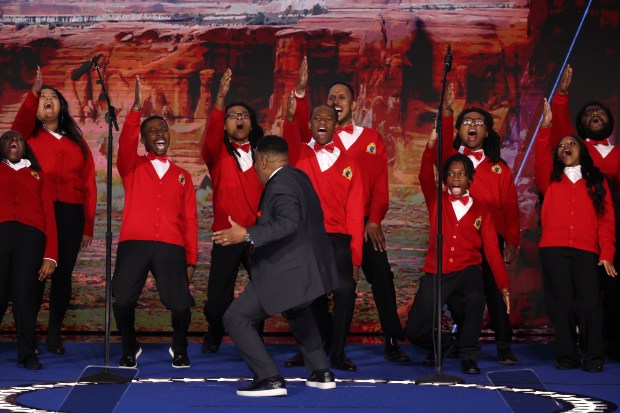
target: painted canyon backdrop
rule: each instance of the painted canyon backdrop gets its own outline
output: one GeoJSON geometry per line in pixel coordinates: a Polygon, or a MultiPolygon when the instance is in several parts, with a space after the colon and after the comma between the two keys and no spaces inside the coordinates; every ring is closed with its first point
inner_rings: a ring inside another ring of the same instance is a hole
{"type": "MultiPolygon", "coordinates": [[[[512,168],[519,193],[522,233],[518,257],[511,266],[513,308],[511,320],[519,332],[547,331],[537,247],[538,217],[533,207],[537,198],[533,182],[533,156],[527,151],[540,118],[542,98],[550,94],[567,57],[574,70],[571,98],[572,113],[585,102],[596,98],[611,107],[617,121],[620,117],[618,77],[620,2],[613,0],[544,0],[428,0],[325,0],[119,1],[109,2],[48,0],[0,2],[0,132],[8,129],[40,65],[44,82],[60,89],[68,100],[96,159],[99,196],[94,244],[81,253],[74,279],[74,299],[67,321],[67,331],[98,332],[103,330],[106,186],[107,128],[104,115],[108,109],[94,71],[73,82],[69,75],[83,62],[102,53],[101,69],[121,126],[132,103],[135,74],[141,77],[146,99],[145,111],[164,115],[172,125],[172,158],[193,174],[200,218],[200,264],[192,288],[196,302],[191,331],[206,331],[202,308],[206,292],[210,258],[211,190],[207,169],[199,157],[199,147],[222,73],[229,67],[234,73],[229,100],[245,100],[258,110],[260,123],[270,133],[280,133],[287,94],[293,89],[302,56],[308,56],[310,73],[308,93],[313,105],[325,101],[329,84],[337,79],[352,83],[357,95],[356,123],[380,130],[388,149],[391,204],[384,224],[396,283],[399,309],[403,322],[416,290],[428,238],[427,214],[417,179],[420,157],[438,105],[445,50],[451,44],[454,62],[448,80],[456,85],[456,114],[466,107],[479,106],[491,111],[503,141],[502,155],[512,168]]],[[[169,318],[150,279],[141,299],[138,314],[139,329],[150,332],[169,331],[169,318]]],[[[372,333],[380,330],[369,286],[361,276],[353,333],[372,333]]],[[[117,240],[124,195],[117,170],[113,170],[113,231],[117,240]]],[[[278,317],[267,324],[267,332],[286,328],[278,317]]],[[[6,316],[2,330],[12,330],[12,317],[6,316]]],[[[45,306],[39,319],[43,327],[47,315],[45,306]]],[[[237,288],[242,289],[247,277],[241,276],[237,288]]]]}

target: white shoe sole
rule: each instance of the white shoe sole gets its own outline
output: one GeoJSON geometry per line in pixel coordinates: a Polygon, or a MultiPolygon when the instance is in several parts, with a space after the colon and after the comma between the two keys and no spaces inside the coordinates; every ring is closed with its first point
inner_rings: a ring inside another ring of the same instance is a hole
{"type": "Polygon", "coordinates": [[[306,386],[316,388],[323,390],[335,389],[336,387],[336,382],[322,382],[310,381],[306,380],[306,386]]]}
{"type": "Polygon", "coordinates": [[[279,388],[277,389],[261,390],[247,391],[241,390],[237,390],[236,394],[239,396],[252,397],[268,397],[283,396],[287,396],[287,388],[279,388]]]}
{"type": "Polygon", "coordinates": [[[119,368],[137,368],[137,362],[139,357],[142,353],[142,349],[140,347],[139,349],[135,356],[136,363],[135,365],[130,367],[131,366],[120,366],[119,364],[119,368]]]}
{"type": "MultiPolygon", "coordinates": [[[[175,368],[189,368],[190,366],[191,365],[183,366],[175,366],[172,362],[172,367],[175,368]]],[[[170,346],[169,351],[169,353],[174,360],[174,352],[170,346]]]]}

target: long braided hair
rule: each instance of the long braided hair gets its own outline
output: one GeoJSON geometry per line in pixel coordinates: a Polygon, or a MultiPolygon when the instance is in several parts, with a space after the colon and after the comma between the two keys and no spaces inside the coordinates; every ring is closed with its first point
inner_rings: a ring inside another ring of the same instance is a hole
{"type": "MultiPolygon", "coordinates": [[[[245,108],[250,115],[251,130],[248,139],[252,149],[256,149],[257,141],[264,136],[264,129],[258,124],[256,112],[253,108],[244,102],[232,102],[225,107],[227,112],[231,107],[238,106],[245,108]]],[[[233,146],[228,137],[226,131],[224,131],[223,139],[228,152],[233,156],[239,169],[241,169],[238,158],[240,157],[238,150],[233,146]]],[[[254,151],[252,151],[252,157],[254,160],[254,151]]]]}
{"type": "Polygon", "coordinates": [[[494,125],[492,115],[487,111],[483,109],[475,107],[471,107],[462,111],[457,118],[455,127],[456,129],[456,135],[453,142],[453,148],[458,150],[462,144],[461,138],[459,132],[461,126],[464,118],[468,113],[474,112],[483,116],[488,135],[483,141],[482,146],[485,155],[489,158],[492,163],[496,163],[501,162],[505,164],[507,163],[500,157],[501,137],[493,128],[494,125]]]}

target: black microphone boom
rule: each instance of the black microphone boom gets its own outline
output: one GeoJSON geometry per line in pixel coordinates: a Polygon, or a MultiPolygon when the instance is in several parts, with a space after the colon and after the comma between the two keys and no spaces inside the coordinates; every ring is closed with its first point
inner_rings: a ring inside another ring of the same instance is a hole
{"type": "Polygon", "coordinates": [[[452,61],[451,46],[451,45],[448,45],[447,47],[447,51],[445,57],[444,64],[446,72],[451,70],[452,61]]]}
{"type": "Polygon", "coordinates": [[[103,57],[103,54],[99,54],[96,56],[91,60],[85,62],[78,68],[73,71],[71,75],[71,80],[75,81],[77,80],[90,70],[93,66],[97,65],[99,60],[103,57]]]}

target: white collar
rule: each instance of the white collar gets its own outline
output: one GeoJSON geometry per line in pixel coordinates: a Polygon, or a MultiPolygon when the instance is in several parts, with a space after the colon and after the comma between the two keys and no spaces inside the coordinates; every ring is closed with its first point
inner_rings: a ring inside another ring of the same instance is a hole
{"type": "Polygon", "coordinates": [[[280,167],[273,172],[272,173],[269,178],[268,180],[270,180],[277,172],[283,168],[284,167],[280,167]]]}
{"type": "Polygon", "coordinates": [[[582,178],[581,165],[575,165],[577,166],[565,167],[564,170],[564,174],[574,183],[578,181],[578,180],[582,178]]]}
{"type": "Polygon", "coordinates": [[[23,168],[29,167],[31,166],[31,162],[27,159],[22,158],[19,162],[15,163],[11,163],[8,159],[4,158],[3,157],[2,162],[3,162],[13,169],[17,171],[23,168]]]}

